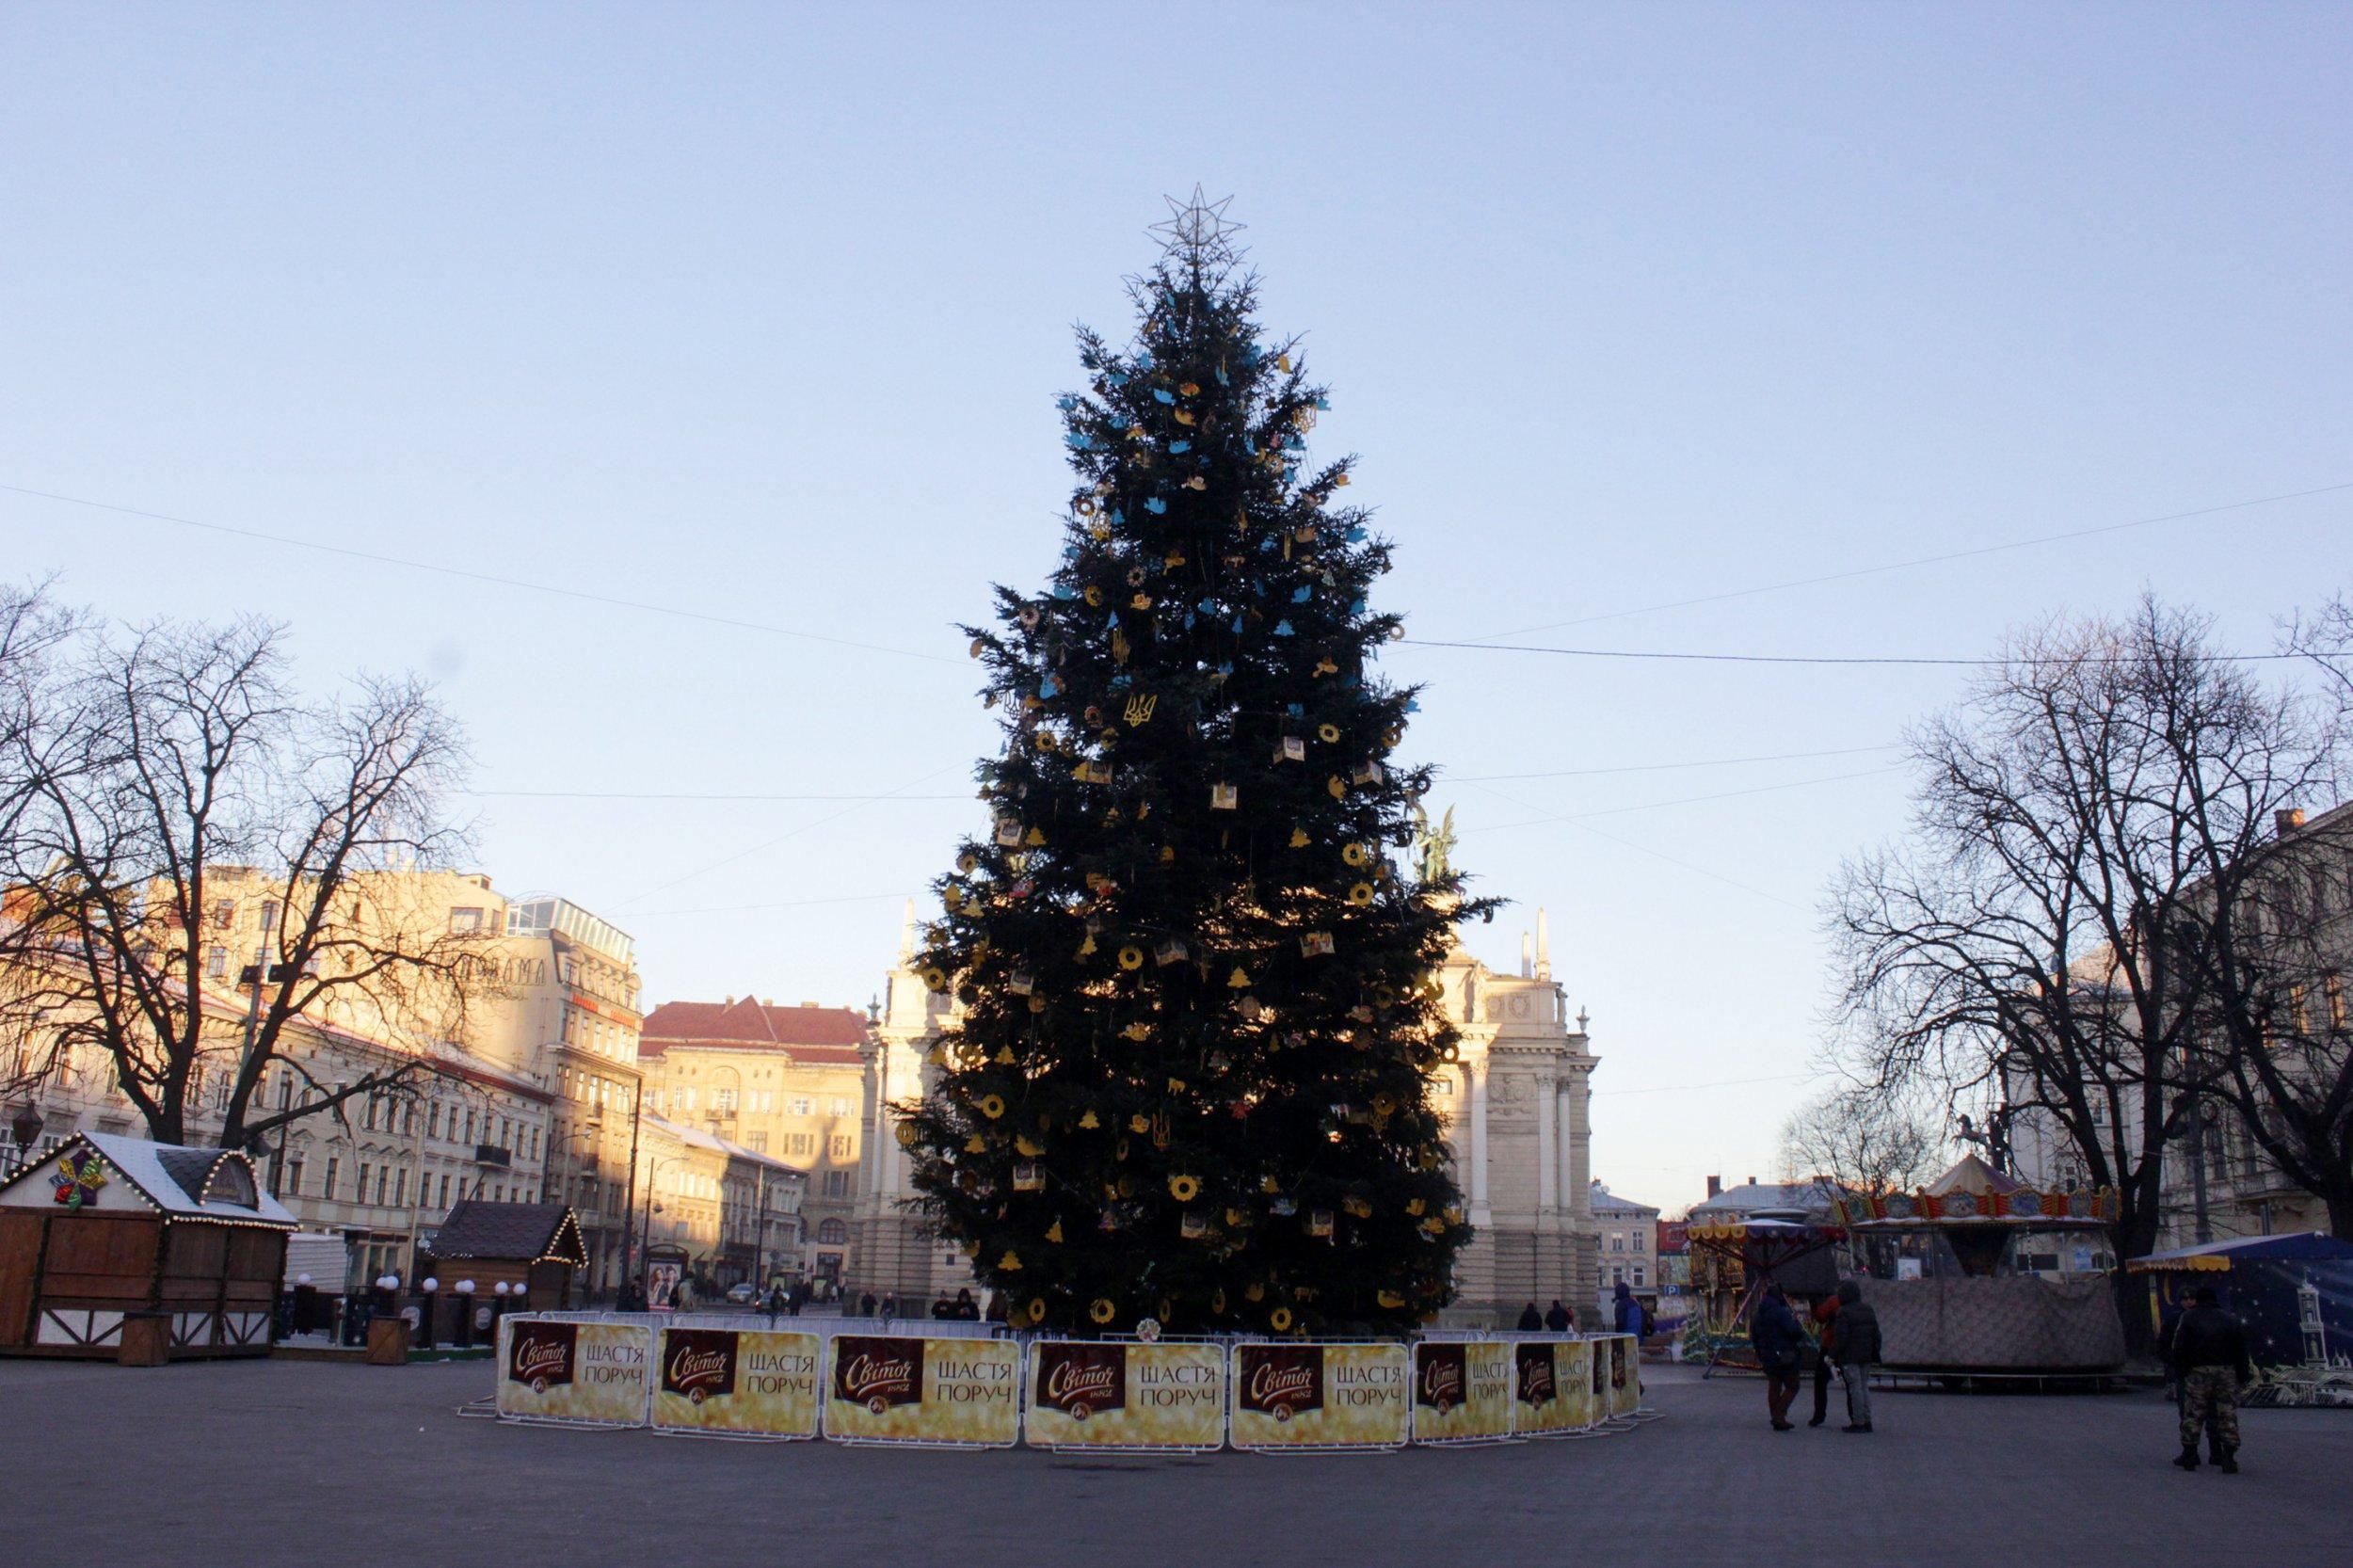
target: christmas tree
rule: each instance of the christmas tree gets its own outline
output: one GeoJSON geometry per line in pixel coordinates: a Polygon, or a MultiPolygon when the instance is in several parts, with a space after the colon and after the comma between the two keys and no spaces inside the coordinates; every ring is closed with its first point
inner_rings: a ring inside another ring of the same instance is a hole
{"type": "Polygon", "coordinates": [[[1368,600],[1390,556],[1361,509],[1335,504],[1351,464],[1308,465],[1305,438],[1328,402],[1291,344],[1264,341],[1222,210],[1196,194],[1172,219],[1160,263],[1129,286],[1141,321],[1131,350],[1079,333],[1087,390],[1060,398],[1075,487],[1060,567],[1042,594],[997,588],[999,627],[970,630],[1005,748],[978,768],[992,829],[962,848],[918,964],[934,989],[952,990],[962,1013],[936,1049],[936,1083],[902,1125],[927,1212],[1011,1301],[1015,1324],[1087,1333],[1155,1317],[1176,1332],[1402,1332],[1449,1301],[1452,1260],[1469,1237],[1430,1082],[1456,1048],[1434,979],[1457,918],[1489,911],[1442,862],[1400,866],[1429,771],[1391,763],[1416,695],[1374,674],[1376,652],[1402,625],[1368,600]]]}

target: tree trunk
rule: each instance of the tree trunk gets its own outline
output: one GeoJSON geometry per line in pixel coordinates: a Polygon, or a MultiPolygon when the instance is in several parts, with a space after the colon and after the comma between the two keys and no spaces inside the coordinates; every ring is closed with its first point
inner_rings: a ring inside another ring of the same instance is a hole
{"type": "Polygon", "coordinates": [[[2338,1240],[2353,1241],[2353,1182],[2331,1189],[2323,1194],[2328,1208],[2330,1235],[2338,1240]]]}

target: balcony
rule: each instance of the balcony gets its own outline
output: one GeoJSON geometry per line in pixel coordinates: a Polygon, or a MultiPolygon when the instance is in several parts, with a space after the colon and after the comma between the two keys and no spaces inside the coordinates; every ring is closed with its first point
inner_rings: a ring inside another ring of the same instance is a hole
{"type": "Polygon", "coordinates": [[[476,1145],[473,1162],[480,1166],[501,1169],[510,1169],[513,1163],[511,1151],[507,1146],[481,1144],[476,1145]]]}

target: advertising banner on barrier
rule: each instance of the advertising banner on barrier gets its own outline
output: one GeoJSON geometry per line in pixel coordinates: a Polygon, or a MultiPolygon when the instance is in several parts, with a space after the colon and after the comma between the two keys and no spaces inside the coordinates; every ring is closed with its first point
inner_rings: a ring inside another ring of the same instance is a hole
{"type": "Polygon", "coordinates": [[[1577,1353],[1582,1347],[1578,1341],[1564,1339],[1518,1340],[1509,1347],[1513,1357],[1513,1432],[1523,1436],[1559,1435],[1581,1430],[1591,1424],[1590,1369],[1585,1360],[1577,1353]]]}
{"type": "Polygon", "coordinates": [[[1597,1349],[1597,1359],[1606,1350],[1608,1396],[1605,1413],[1609,1416],[1621,1416],[1634,1413],[1641,1405],[1638,1343],[1632,1336],[1616,1336],[1606,1338],[1597,1349]]]}
{"type": "Polygon", "coordinates": [[[1224,1443],[1227,1366],[1225,1347],[1213,1344],[1039,1341],[1030,1348],[1023,1434],[1030,1446],[1215,1449],[1224,1443]]]}
{"type": "Polygon", "coordinates": [[[824,1432],[834,1440],[1010,1448],[1018,1440],[1021,1347],[1015,1341],[971,1337],[924,1338],[912,1336],[840,1335],[831,1339],[826,1355],[824,1432]]]}
{"type": "Polygon", "coordinates": [[[818,1429],[817,1378],[822,1343],[817,1335],[723,1329],[697,1329],[665,1325],[660,1332],[659,1369],[652,1397],[651,1422],[657,1429],[814,1438],[818,1429]]]}
{"type": "Polygon", "coordinates": [[[1599,1423],[1601,1406],[1593,1386],[1594,1346],[1591,1341],[1579,1339],[1561,1341],[1555,1352],[1556,1374],[1562,1393],[1562,1431],[1572,1432],[1589,1429],[1599,1423]]]}
{"type": "Polygon", "coordinates": [[[502,1416],[619,1426],[643,1426],[647,1420],[653,1335],[649,1329],[634,1324],[541,1320],[526,1317],[508,1317],[501,1321],[500,1368],[495,1408],[502,1416]]]}
{"type": "Polygon", "coordinates": [[[1416,1443],[1437,1444],[1494,1441],[1510,1436],[1513,1429],[1513,1346],[1501,1340],[1424,1341],[1414,1346],[1412,1435],[1416,1443]]]}
{"type": "Polygon", "coordinates": [[[1341,1344],[1283,1343],[1235,1346],[1231,1384],[1231,1441],[1238,1449],[1333,1447],[1389,1448],[1403,1445],[1410,1437],[1410,1363],[1404,1346],[1393,1344],[1341,1344]]]}

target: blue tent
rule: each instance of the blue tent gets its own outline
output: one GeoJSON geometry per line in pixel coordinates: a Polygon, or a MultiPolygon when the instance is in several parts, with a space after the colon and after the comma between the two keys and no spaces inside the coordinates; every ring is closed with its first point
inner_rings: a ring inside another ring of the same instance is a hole
{"type": "Polygon", "coordinates": [[[2318,1232],[2235,1239],[2170,1250],[2128,1261],[2128,1271],[2150,1276],[2152,1319],[2161,1332],[2192,1291],[2201,1286],[2213,1286],[2222,1303],[2248,1323],[2256,1361],[2272,1366],[2294,1366],[2353,1354],[2353,1244],[2318,1232]]]}

